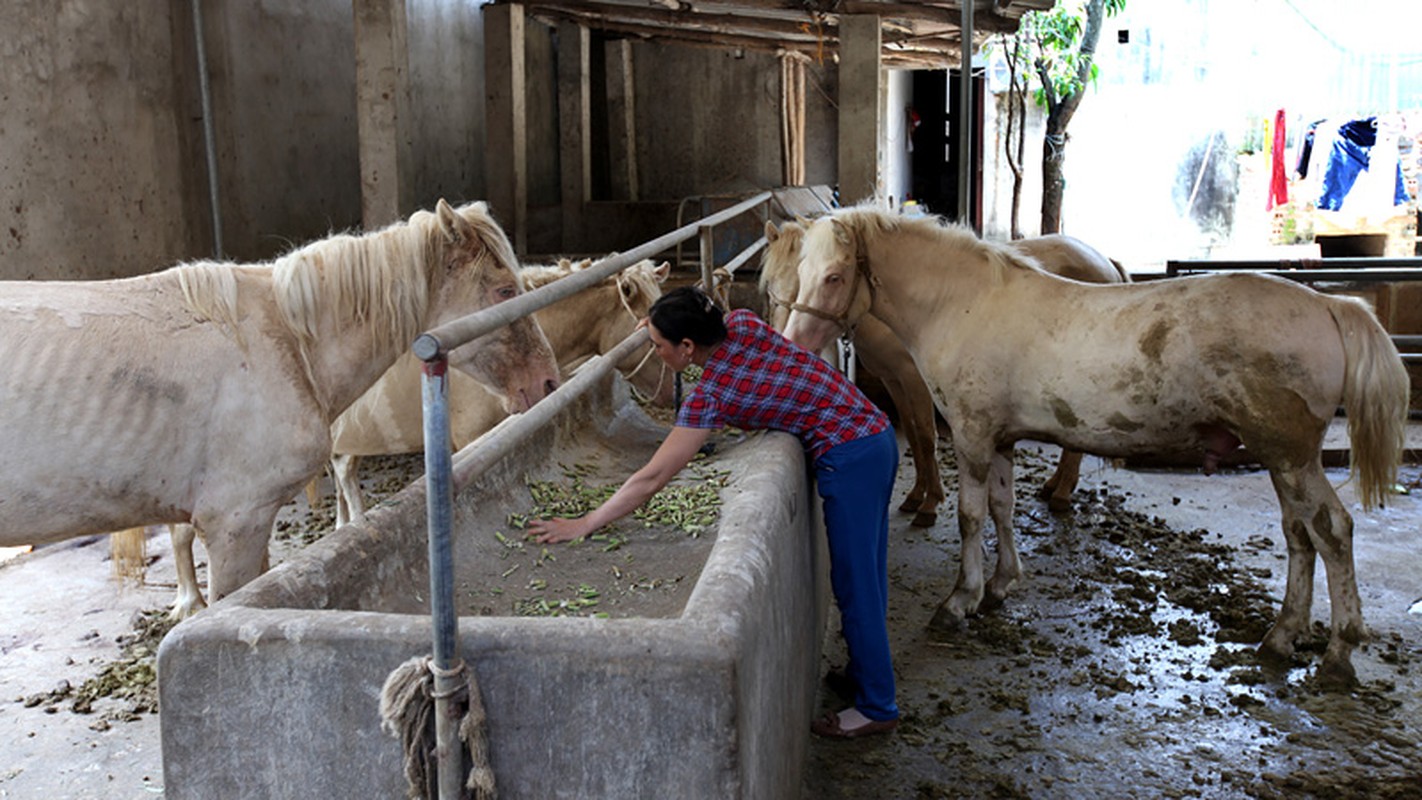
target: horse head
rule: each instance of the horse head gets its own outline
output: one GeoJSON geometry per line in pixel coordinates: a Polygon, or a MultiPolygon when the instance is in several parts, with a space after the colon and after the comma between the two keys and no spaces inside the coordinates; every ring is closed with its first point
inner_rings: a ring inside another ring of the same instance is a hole
{"type": "MultiPolygon", "coordinates": [[[[609,349],[633,333],[642,319],[646,318],[652,305],[662,294],[662,286],[670,272],[669,262],[656,263],[651,260],[644,260],[627,268],[615,277],[619,301],[626,314],[616,316],[616,324],[608,326],[609,349]]],[[[674,379],[661,359],[653,357],[655,350],[649,343],[645,352],[632,354],[617,367],[640,395],[652,404],[670,408],[674,402],[674,379]]]]}
{"type": "MultiPolygon", "coordinates": [[[[456,209],[440,199],[436,214],[438,223],[430,239],[439,257],[432,262],[438,274],[429,276],[433,285],[430,326],[479,311],[521,294],[524,290],[513,248],[482,202],[475,202],[456,209]]],[[[449,364],[471,375],[499,398],[508,413],[523,412],[558,387],[559,371],[551,346],[536,320],[526,316],[450,351],[449,364]]]]}
{"type": "Polygon", "coordinates": [[[868,313],[873,303],[874,283],[868,269],[862,221],[856,216],[835,214],[819,218],[806,229],[800,251],[797,274],[799,285],[784,328],[785,336],[811,351],[820,351],[836,334],[850,336],[859,319],[868,313]]]}

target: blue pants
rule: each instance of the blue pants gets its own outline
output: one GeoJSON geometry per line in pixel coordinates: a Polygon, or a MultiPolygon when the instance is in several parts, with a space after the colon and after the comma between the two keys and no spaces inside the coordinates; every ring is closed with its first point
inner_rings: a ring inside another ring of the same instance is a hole
{"type": "Polygon", "coordinates": [[[822,497],[830,558],[831,586],[839,610],[849,657],[847,674],[858,685],[855,707],[870,719],[881,721],[896,719],[899,715],[895,699],[895,684],[887,628],[888,583],[887,572],[888,513],[898,464],[898,446],[892,427],[883,432],[834,447],[814,462],[818,494],[822,497]]]}

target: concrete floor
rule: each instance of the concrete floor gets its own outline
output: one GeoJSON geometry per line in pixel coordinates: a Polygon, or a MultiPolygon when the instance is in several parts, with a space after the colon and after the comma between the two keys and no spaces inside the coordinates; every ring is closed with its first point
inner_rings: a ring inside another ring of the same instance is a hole
{"type": "MultiPolygon", "coordinates": [[[[148,583],[142,587],[124,586],[111,577],[106,538],[79,539],[0,563],[0,741],[6,742],[0,761],[0,798],[161,798],[162,776],[157,714],[141,714],[137,721],[97,724],[104,708],[85,716],[61,707],[25,707],[24,698],[51,691],[62,680],[77,686],[118,654],[117,637],[129,631],[134,612],[167,606],[175,584],[167,536],[151,539],[148,583]]],[[[982,724],[973,734],[987,741],[1002,719],[984,722],[957,693],[969,686],[968,657],[922,638],[925,619],[950,586],[956,565],[956,524],[948,512],[931,531],[908,528],[905,518],[896,519],[891,556],[896,562],[891,607],[904,634],[895,640],[903,693],[917,693],[907,710],[920,724],[904,726],[886,742],[816,743],[805,798],[1026,796],[1009,787],[994,791],[942,772],[961,763],[946,757],[942,748],[970,746],[941,738],[966,724],[982,724]],[[944,717],[934,706],[959,708],[944,717]],[[927,728],[931,710],[938,729],[927,728]]],[[[1283,553],[1273,492],[1264,472],[1237,469],[1206,478],[1195,470],[1129,469],[1088,458],[1080,491],[1122,495],[1126,507],[1183,531],[1204,528],[1235,548],[1245,567],[1257,570],[1275,608],[1282,593],[1283,553]],[[1263,538],[1268,546],[1247,547],[1263,538]]],[[[1422,468],[1409,464],[1401,477],[1411,491],[1382,510],[1362,514],[1345,483],[1339,492],[1355,515],[1358,579],[1367,625],[1383,637],[1399,636],[1413,648],[1422,638],[1422,615],[1410,610],[1422,594],[1422,468]]],[[[1041,599],[1029,599],[1031,587],[1048,583],[1046,556],[1024,546],[1028,576],[1003,618],[1010,623],[1047,615],[1041,599]]],[[[1364,681],[1391,680],[1416,703],[1422,700],[1422,668],[1403,678],[1384,670],[1376,649],[1356,660],[1364,681]]],[[[975,764],[1020,757],[1027,771],[1042,777],[1051,772],[1052,760],[1015,738],[1008,756],[997,750],[975,754],[975,764]]],[[[1178,788],[1154,796],[1228,797],[1244,795],[1199,774],[1182,772],[1178,788]]],[[[1039,797],[1112,796],[1071,776],[1037,784],[1039,797]]],[[[1313,617],[1326,620],[1326,595],[1320,570],[1313,617]]],[[[1021,503],[1018,516],[1053,524],[1044,509],[1021,503]]],[[[1114,769],[1116,779],[1139,777],[1128,759],[1114,769]]],[[[1410,444],[1422,451],[1422,424],[1409,431],[1410,444]]],[[[911,464],[900,475],[901,492],[912,482],[911,464]]],[[[1055,448],[1025,444],[1051,459],[1055,448]]],[[[1385,795],[1422,797],[1421,776],[1410,794],[1385,795]]],[[[1342,484],[1347,472],[1334,469],[1329,478],[1342,484]]],[[[1103,747],[1130,748],[1110,739],[1103,747]]],[[[1197,741],[1191,747],[1209,749],[1208,742],[1197,741]]],[[[1071,729],[1058,719],[1058,733],[1071,729]]]]}

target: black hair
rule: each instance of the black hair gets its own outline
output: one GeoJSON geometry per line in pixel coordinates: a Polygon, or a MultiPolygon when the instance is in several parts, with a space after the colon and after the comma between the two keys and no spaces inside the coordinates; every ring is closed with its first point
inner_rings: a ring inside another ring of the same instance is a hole
{"type": "Polygon", "coordinates": [[[651,307],[648,315],[651,322],[662,336],[672,342],[679,342],[686,338],[701,346],[715,346],[727,337],[722,310],[702,291],[692,286],[684,286],[672,290],[661,296],[651,307]]]}

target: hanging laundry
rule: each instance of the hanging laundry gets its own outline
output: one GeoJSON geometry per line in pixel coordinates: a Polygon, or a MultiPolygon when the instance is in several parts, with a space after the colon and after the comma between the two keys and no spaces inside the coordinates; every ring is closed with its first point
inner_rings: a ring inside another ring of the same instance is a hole
{"type": "MultiPolygon", "coordinates": [[[[1322,194],[1318,202],[1318,209],[1336,211],[1342,207],[1344,199],[1352,188],[1362,171],[1368,170],[1372,149],[1377,139],[1377,117],[1369,117],[1349,121],[1340,126],[1332,146],[1324,177],[1322,194]]],[[[1408,199],[1399,164],[1397,164],[1393,205],[1405,203],[1408,199]]]]}
{"type": "Polygon", "coordinates": [[[1301,180],[1308,177],[1310,161],[1314,144],[1315,136],[1318,126],[1327,120],[1321,119],[1312,122],[1306,127],[1295,170],[1301,180]]]}
{"type": "Polygon", "coordinates": [[[1284,162],[1284,151],[1286,146],[1285,123],[1285,113],[1283,109],[1279,109],[1276,113],[1273,128],[1273,140],[1271,157],[1272,165],[1272,173],[1269,194],[1265,210],[1272,210],[1275,205],[1283,205],[1288,203],[1288,182],[1284,162]]]}

